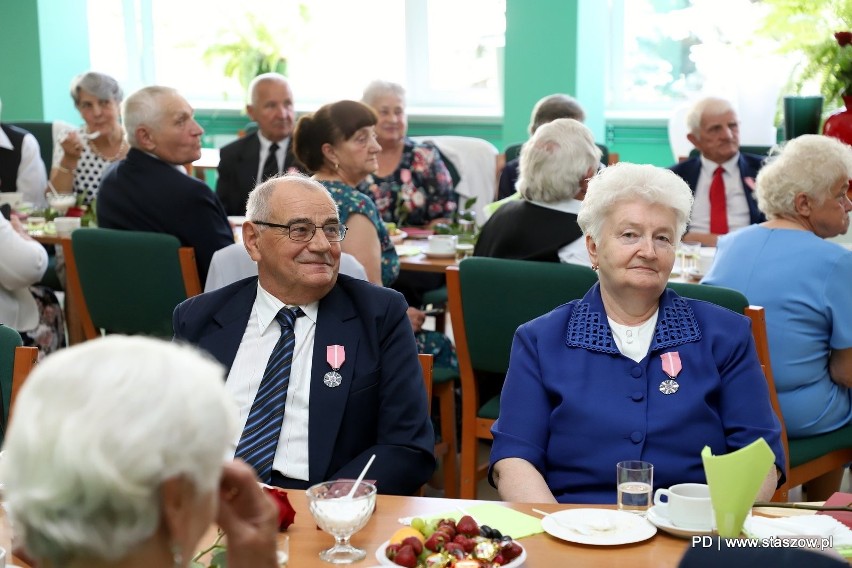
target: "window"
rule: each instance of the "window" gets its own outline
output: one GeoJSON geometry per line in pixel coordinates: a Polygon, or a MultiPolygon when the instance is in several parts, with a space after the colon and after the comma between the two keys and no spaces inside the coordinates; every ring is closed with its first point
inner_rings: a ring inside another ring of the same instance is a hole
{"type": "Polygon", "coordinates": [[[307,109],[341,98],[359,98],[368,81],[378,78],[396,81],[407,87],[409,108],[427,108],[439,112],[458,107],[484,114],[501,114],[502,98],[500,82],[505,26],[505,0],[304,0],[300,2],[282,2],[278,0],[137,0],[89,0],[90,46],[92,67],[114,75],[129,92],[149,83],[174,86],[197,107],[243,107],[245,92],[238,80],[223,75],[223,60],[207,60],[204,55],[209,46],[235,41],[239,33],[249,41],[257,41],[265,30],[287,60],[287,73],[293,85],[297,107],[307,109]]]}

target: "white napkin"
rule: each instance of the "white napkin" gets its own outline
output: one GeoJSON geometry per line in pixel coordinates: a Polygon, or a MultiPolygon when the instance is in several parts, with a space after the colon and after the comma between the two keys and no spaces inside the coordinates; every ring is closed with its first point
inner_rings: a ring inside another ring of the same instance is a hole
{"type": "Polygon", "coordinates": [[[765,538],[779,536],[792,536],[801,535],[825,537],[833,537],[833,549],[852,548],[852,529],[830,516],[813,514],[791,517],[771,518],[756,516],[750,516],[746,519],[743,529],[746,535],[755,538],[765,538]]]}

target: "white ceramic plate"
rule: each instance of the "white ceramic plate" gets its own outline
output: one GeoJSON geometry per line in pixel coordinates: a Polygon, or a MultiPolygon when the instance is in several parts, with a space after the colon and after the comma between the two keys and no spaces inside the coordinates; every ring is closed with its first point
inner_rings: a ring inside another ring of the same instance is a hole
{"type": "MultiPolygon", "coordinates": [[[[397,567],[399,566],[385,556],[385,550],[389,543],[389,541],[385,541],[376,551],[375,556],[380,565],[393,567],[397,567]]],[[[517,568],[523,565],[527,557],[527,553],[523,546],[518,543],[522,549],[522,554],[507,564],[502,565],[501,568],[517,568]]]]}
{"type": "Polygon", "coordinates": [[[398,230],[395,234],[390,235],[390,239],[393,244],[400,244],[408,237],[408,233],[404,231],[398,230]]]}
{"type": "Polygon", "coordinates": [[[671,522],[668,517],[663,515],[657,507],[653,506],[647,511],[647,520],[660,529],[674,536],[681,538],[690,538],[693,536],[709,536],[714,533],[711,529],[704,530],[696,529],[687,529],[675,526],[671,522]]]}
{"type": "Polygon", "coordinates": [[[423,252],[427,257],[432,258],[444,259],[449,258],[454,258],[457,253],[453,252],[444,253],[432,252],[427,250],[423,252]]]}
{"type": "Polygon", "coordinates": [[[560,511],[549,515],[542,519],[542,527],[549,535],[571,542],[590,545],[602,545],[606,546],[627,544],[643,541],[652,537],[657,532],[657,528],[638,514],[621,511],[604,509],[586,509],[581,508],[560,511]],[[611,530],[582,534],[560,523],[568,525],[575,523],[580,524],[586,524],[595,522],[610,523],[614,526],[611,530]]]}

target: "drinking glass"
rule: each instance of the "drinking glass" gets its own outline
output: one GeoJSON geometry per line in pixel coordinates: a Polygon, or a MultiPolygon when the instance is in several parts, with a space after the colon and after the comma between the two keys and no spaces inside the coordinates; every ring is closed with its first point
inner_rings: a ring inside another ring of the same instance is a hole
{"type": "Polygon", "coordinates": [[[700,256],[701,242],[682,241],[678,250],[678,256],[680,257],[681,269],[681,274],[685,277],[692,275],[696,275],[700,273],[700,256]]]}
{"type": "Polygon", "coordinates": [[[60,216],[65,216],[69,208],[70,208],[76,204],[76,197],[71,194],[51,194],[46,197],[51,208],[60,216]]]}
{"type": "Polygon", "coordinates": [[[653,484],[653,464],[643,461],[629,460],[617,463],[617,504],[619,510],[638,513],[643,513],[647,511],[653,502],[651,497],[653,484]]]}
{"type": "Polygon", "coordinates": [[[355,482],[350,480],[326,481],[315,485],[306,490],[310,510],[318,526],[324,531],[335,537],[335,545],[319,554],[321,560],[336,564],[347,564],[359,561],[366,557],[366,551],[353,546],[349,542],[352,535],[365,526],[374,511],[376,495],[376,486],[366,482],[360,482],[352,498],[346,497],[355,482]]]}

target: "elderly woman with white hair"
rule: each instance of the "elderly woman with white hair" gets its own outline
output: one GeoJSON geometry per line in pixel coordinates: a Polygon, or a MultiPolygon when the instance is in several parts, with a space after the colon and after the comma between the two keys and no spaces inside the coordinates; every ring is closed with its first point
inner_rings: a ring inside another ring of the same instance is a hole
{"type": "Polygon", "coordinates": [[[563,118],[541,125],[522,149],[520,157],[520,174],[517,186],[521,199],[507,202],[500,207],[483,226],[474,249],[474,255],[523,260],[531,260],[591,265],[577,217],[589,180],[599,168],[601,151],[595,144],[591,131],[578,120],[563,118]]]}
{"type": "Polygon", "coordinates": [[[123,91],[115,79],[106,74],[90,71],[77,76],[71,81],[70,92],[74,104],[84,121],[84,125],[77,130],[70,126],[59,130],[62,137],[54,145],[53,163],[50,176],[50,185],[60,193],[73,193],[84,204],[89,204],[96,198],[103,172],[113,163],[125,157],[129,148],[120,120],[120,108],[123,98],[123,91]]]}
{"type": "MultiPolygon", "coordinates": [[[[852,174],[852,148],[833,138],[816,135],[803,135],[774,150],[757,179],[758,204],[769,220],[720,238],[714,263],[703,282],[734,288],[744,293],[751,302],[765,307],[771,359],[778,398],[790,438],[805,437],[834,431],[852,424],[852,311],[849,284],[852,280],[852,251],[825,239],[847,233],[852,205],[847,195],[852,174]]],[[[841,470],[808,485],[809,500],[823,500],[839,487],[841,470]]]]}
{"type": "Polygon", "coordinates": [[[222,366],[192,348],[148,338],[111,336],[68,349],[47,358],[29,377],[16,402],[15,415],[5,440],[1,475],[5,485],[5,504],[25,553],[40,566],[119,568],[133,566],[180,568],[188,566],[204,534],[216,521],[228,538],[228,565],[232,568],[276,568],[276,506],[262,492],[250,467],[241,462],[224,464],[224,456],[234,437],[236,410],[225,390],[222,366]]]}
{"type": "MultiPolygon", "coordinates": [[[[577,220],[586,237],[588,253],[601,279],[586,295],[521,326],[516,332],[498,418],[493,427],[490,478],[504,500],[527,502],[616,503],[615,464],[623,460],[640,460],[653,463],[655,488],[685,482],[706,482],[700,453],[706,444],[717,455],[740,449],[763,436],[775,453],[777,471],[784,472],[784,454],[780,440],[780,425],[773,412],[747,318],[712,304],[683,298],[665,287],[674,263],[675,247],[685,231],[693,198],[687,185],[671,171],[652,166],[619,163],[602,171],[591,180],[577,220]]],[[[779,479],[774,468],[767,476],[758,498],[769,499],[779,479]]]]}
{"type": "Polygon", "coordinates": [[[376,136],[381,149],[378,155],[378,169],[359,185],[358,189],[372,197],[384,221],[416,226],[422,226],[447,221],[455,209],[458,198],[453,190],[451,177],[436,147],[428,142],[416,142],[407,136],[407,118],[405,110],[405,90],[400,84],[377,80],[370,83],[363,93],[362,102],[373,108],[377,113],[376,136]]]}

